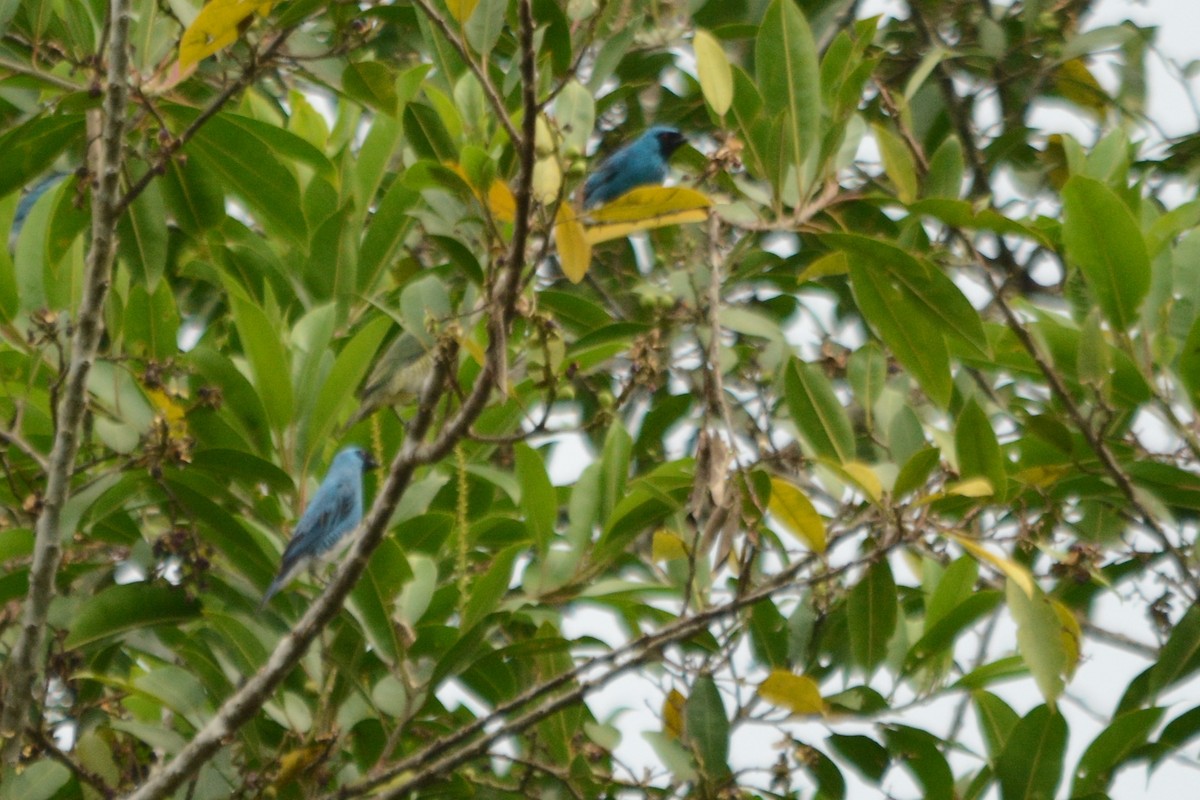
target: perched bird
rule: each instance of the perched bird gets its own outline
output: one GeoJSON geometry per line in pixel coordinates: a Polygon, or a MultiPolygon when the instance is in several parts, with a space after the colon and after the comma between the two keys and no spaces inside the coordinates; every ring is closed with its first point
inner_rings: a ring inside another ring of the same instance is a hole
{"type": "Polygon", "coordinates": [[[432,366],[432,347],[412,333],[402,332],[378,360],[359,393],[360,407],[347,423],[347,427],[352,426],[383,406],[411,401],[418,395],[432,366]]]}
{"type": "Polygon", "coordinates": [[[335,554],[335,545],[358,525],[363,515],[362,477],[364,470],[379,466],[363,448],[352,446],[343,449],[336,455],[328,472],[299,521],[283,554],[280,572],[268,588],[260,604],[260,610],[281,587],[285,585],[306,565],[321,556],[329,557],[335,554]]]}
{"type": "Polygon", "coordinates": [[[590,209],[615,199],[636,187],[651,184],[659,184],[666,178],[669,157],[687,140],[677,129],[664,126],[655,126],[648,129],[631,143],[617,150],[602,162],[597,169],[590,174],[584,184],[583,195],[584,209],[590,209]]]}

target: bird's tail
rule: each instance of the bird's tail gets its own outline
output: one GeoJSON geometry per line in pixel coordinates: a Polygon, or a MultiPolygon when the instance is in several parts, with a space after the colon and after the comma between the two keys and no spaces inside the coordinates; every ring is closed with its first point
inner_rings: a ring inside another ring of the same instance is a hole
{"type": "Polygon", "coordinates": [[[281,574],[274,579],[266,591],[258,606],[258,611],[261,612],[264,610],[271,599],[279,590],[282,586],[287,576],[286,574],[281,574]]]}

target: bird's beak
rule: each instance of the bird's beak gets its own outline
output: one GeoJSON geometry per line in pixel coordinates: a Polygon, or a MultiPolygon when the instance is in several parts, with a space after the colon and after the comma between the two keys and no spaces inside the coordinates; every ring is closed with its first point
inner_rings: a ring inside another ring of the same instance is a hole
{"type": "Polygon", "coordinates": [[[374,459],[372,455],[368,453],[364,453],[363,460],[363,466],[364,470],[374,469],[380,466],[378,462],[374,459]]]}

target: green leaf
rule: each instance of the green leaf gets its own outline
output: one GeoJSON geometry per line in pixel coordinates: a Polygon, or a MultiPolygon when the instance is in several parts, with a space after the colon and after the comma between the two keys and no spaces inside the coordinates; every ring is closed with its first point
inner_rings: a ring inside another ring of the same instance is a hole
{"type": "Polygon", "coordinates": [[[929,198],[958,199],[962,192],[965,167],[965,163],[961,141],[952,135],[946,138],[930,158],[929,169],[925,177],[923,196],[929,198]]]}
{"type": "Polygon", "coordinates": [[[1102,793],[1107,791],[1116,770],[1126,763],[1146,742],[1166,710],[1162,708],[1149,708],[1127,712],[1116,717],[1092,742],[1081,756],[1075,771],[1075,777],[1072,787],[1072,796],[1079,797],[1093,793],[1102,793]]]}
{"type": "Polygon", "coordinates": [[[275,430],[282,432],[294,423],[294,404],[290,374],[290,358],[279,338],[279,325],[271,321],[263,309],[236,291],[230,291],[229,298],[236,327],[253,372],[258,395],[275,430]]]}
{"type": "Polygon", "coordinates": [[[1063,626],[1048,597],[1035,584],[1032,598],[1016,581],[1010,578],[1006,582],[1006,597],[1009,609],[1017,625],[1017,641],[1020,652],[1047,704],[1052,708],[1064,688],[1064,674],[1068,671],[1069,663],[1067,650],[1063,638],[1063,626]]]}
{"type": "Polygon", "coordinates": [[[886,738],[889,753],[914,775],[924,791],[921,796],[926,800],[954,800],[953,775],[939,748],[940,741],[928,732],[907,726],[893,725],[886,728],[886,738]]]}
{"type": "Polygon", "coordinates": [[[995,765],[995,771],[1000,783],[1002,800],[1051,800],[1054,796],[1062,774],[1068,731],[1066,719],[1045,705],[1040,705],[1031,711],[1013,728],[995,765]]]}
{"type": "Polygon", "coordinates": [[[852,288],[856,302],[865,319],[901,363],[905,365],[932,400],[942,407],[948,405],[952,390],[949,355],[943,337],[943,329],[929,319],[896,282],[871,260],[851,253],[849,259],[852,288]]]}
{"type": "Polygon", "coordinates": [[[797,359],[793,359],[785,375],[785,396],[793,420],[817,456],[827,457],[838,463],[845,463],[854,460],[855,455],[853,430],[848,418],[829,381],[818,369],[797,359]]]}
{"type": "Polygon", "coordinates": [[[953,646],[962,632],[983,617],[992,613],[1002,603],[1003,595],[997,591],[984,591],[967,596],[947,614],[927,629],[926,633],[909,649],[905,664],[905,672],[912,672],[923,666],[927,661],[944,653],[953,652],[953,646]]]}
{"type": "Polygon", "coordinates": [[[473,627],[486,616],[496,610],[497,605],[507,592],[512,578],[513,565],[517,557],[527,551],[525,545],[520,544],[509,547],[497,554],[482,577],[474,579],[469,597],[463,611],[462,629],[466,630],[473,627]]]}
{"type": "Polygon", "coordinates": [[[1176,625],[1170,635],[1150,673],[1149,682],[1149,691],[1151,696],[1156,696],[1166,689],[1183,681],[1200,669],[1200,602],[1192,605],[1176,625]]]}
{"type": "Polygon", "coordinates": [[[363,326],[338,354],[319,391],[309,422],[309,432],[306,440],[308,448],[304,455],[306,463],[323,447],[336,426],[340,410],[353,402],[354,393],[371,366],[375,352],[392,323],[387,316],[379,316],[363,326]]]}
{"type": "Polygon", "coordinates": [[[486,58],[498,41],[505,27],[505,14],[508,7],[508,0],[477,0],[478,4],[467,20],[464,29],[467,40],[473,49],[482,56],[486,58]]]}
{"type": "Polygon", "coordinates": [[[893,497],[900,499],[922,487],[933,470],[940,463],[940,450],[935,447],[927,447],[916,452],[905,462],[898,475],[893,487],[893,497]]]}
{"type": "Polygon", "coordinates": [[[955,449],[961,478],[983,477],[988,480],[997,499],[1003,500],[1007,489],[1007,476],[1004,457],[989,418],[976,401],[972,398],[959,414],[955,429],[955,449]]]}
{"type": "Polygon", "coordinates": [[[70,629],[64,645],[67,649],[82,647],[107,637],[155,625],[177,625],[199,616],[201,606],[181,589],[137,583],[109,587],[87,600],[70,624],[70,629]]]}
{"type": "Polygon", "coordinates": [[[733,92],[733,83],[732,70],[728,59],[718,40],[704,29],[696,29],[693,38],[693,49],[695,54],[697,74],[705,100],[717,116],[724,116],[732,104],[733,92]]]}
{"type": "Polygon", "coordinates": [[[813,36],[805,17],[796,4],[790,0],[773,0],[763,18],[755,44],[755,61],[757,84],[762,96],[785,107],[785,145],[787,162],[794,166],[801,181],[798,194],[801,199],[806,195],[816,171],[821,131],[822,107],[819,77],[819,64],[813,36]]]}
{"type": "Polygon", "coordinates": [[[1196,318],[1183,344],[1179,354],[1177,371],[1184,386],[1188,392],[1194,409],[1200,408],[1200,317],[1196,318]]]}
{"type": "Polygon", "coordinates": [[[555,533],[555,524],[558,513],[558,503],[556,491],[550,481],[542,455],[524,443],[519,443],[514,449],[516,472],[521,485],[521,509],[539,550],[544,553],[555,533]]]}
{"type": "Polygon", "coordinates": [[[869,261],[874,269],[881,271],[894,282],[894,291],[905,297],[905,307],[913,309],[934,325],[948,339],[958,342],[982,355],[990,356],[991,351],[980,316],[961,291],[947,275],[927,260],[916,258],[900,247],[888,242],[854,234],[827,234],[822,238],[846,251],[851,258],[853,276],[853,265],[860,260],[869,261]]]}
{"type": "MultiPolygon", "coordinates": [[[[301,206],[300,188],[295,175],[280,162],[273,148],[238,124],[222,124],[220,114],[201,127],[185,147],[185,152],[200,162],[208,173],[215,175],[243,199],[257,218],[268,228],[302,249],[307,246],[308,230],[304,216],[296,212],[301,206]]],[[[170,106],[170,115],[186,124],[193,121],[198,111],[170,106]]],[[[307,148],[314,149],[298,137],[293,138],[307,148]]]]}
{"type": "Polygon", "coordinates": [[[887,750],[872,738],[862,735],[831,734],[826,740],[835,752],[853,765],[860,774],[870,782],[879,783],[883,778],[892,760],[887,750]]]}
{"type": "Polygon", "coordinates": [[[709,779],[717,779],[729,774],[728,764],[730,725],[720,694],[711,676],[703,675],[697,678],[686,701],[684,712],[686,736],[702,774],[709,779]]]}
{"type": "Polygon", "coordinates": [[[5,154],[0,161],[0,197],[24,187],[50,168],[60,153],[75,142],[82,142],[85,135],[85,123],[83,114],[59,114],[50,116],[36,117],[10,130],[0,137],[0,152],[5,154]]]}
{"type": "MultiPolygon", "coordinates": [[[[3,769],[4,780],[0,783],[0,800],[50,800],[61,796],[61,792],[72,780],[72,773],[66,766],[54,760],[48,759],[37,760],[27,765],[19,773],[9,772],[12,768],[6,765],[3,769]]],[[[80,791],[78,787],[74,787],[76,792],[80,791]]]]}
{"type": "Polygon", "coordinates": [[[119,219],[119,249],[122,259],[133,268],[133,272],[147,290],[153,293],[166,266],[168,245],[167,218],[160,182],[154,181],[131,203],[128,212],[119,219]]]}
{"type": "Polygon", "coordinates": [[[1109,323],[1118,329],[1125,330],[1137,321],[1139,306],[1150,288],[1151,267],[1144,239],[1136,219],[1118,195],[1102,183],[1075,174],[1062,189],[1064,214],[1063,242],[1069,261],[1078,265],[1109,323]]]}
{"type": "Polygon", "coordinates": [[[364,573],[351,592],[352,608],[365,636],[377,653],[393,666],[399,664],[404,656],[405,645],[391,616],[395,600],[401,589],[413,576],[402,547],[393,537],[384,540],[371,556],[364,573]]]}
{"type": "Polygon", "coordinates": [[[398,109],[396,90],[396,74],[388,65],[378,61],[362,61],[349,62],[342,73],[342,88],[347,96],[365,106],[381,112],[389,116],[395,116],[398,109]]]}
{"type": "Polygon", "coordinates": [[[851,591],[847,603],[851,649],[856,663],[870,673],[886,658],[888,645],[895,631],[898,617],[897,592],[891,569],[886,559],[881,559],[871,566],[851,591]]]}
{"type": "Polygon", "coordinates": [[[918,185],[916,170],[912,154],[902,138],[880,123],[874,123],[872,129],[879,148],[886,174],[896,189],[898,198],[904,203],[911,203],[917,199],[918,185]]]}
{"type": "Polygon", "coordinates": [[[980,690],[972,692],[972,700],[975,707],[976,717],[993,761],[1001,754],[1013,730],[1017,725],[1020,719],[1016,712],[1006,703],[994,694],[980,690]]]}

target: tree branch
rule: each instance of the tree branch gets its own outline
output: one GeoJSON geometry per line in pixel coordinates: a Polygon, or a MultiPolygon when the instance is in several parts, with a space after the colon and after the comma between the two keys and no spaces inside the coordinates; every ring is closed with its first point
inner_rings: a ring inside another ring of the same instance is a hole
{"type": "Polygon", "coordinates": [[[110,4],[107,86],[100,114],[101,139],[94,171],[98,179],[93,193],[91,239],[85,270],[83,293],[77,316],[64,390],[56,410],[56,433],[49,457],[43,510],[37,521],[34,553],[20,634],[8,663],[3,711],[0,717],[0,736],[10,737],[5,756],[12,759],[20,750],[17,733],[22,729],[37,696],[42,694],[42,650],[49,605],[55,594],[54,581],[61,558],[61,513],[70,492],[70,480],[77,451],[79,430],[87,405],[86,382],[103,330],[103,312],[114,257],[119,206],[118,197],[128,90],[128,39],[131,22],[128,0],[113,0],[110,4]]]}
{"type": "Polygon", "coordinates": [[[441,458],[455,446],[485,407],[498,378],[503,377],[507,355],[507,328],[513,316],[530,228],[536,116],[536,89],[534,65],[532,12],[527,0],[520,3],[524,114],[522,138],[516,142],[521,166],[516,194],[516,216],[510,248],[490,294],[489,344],[484,364],[473,389],[452,419],[444,425],[434,441],[424,444],[457,353],[453,343],[444,343],[437,353],[403,446],[393,461],[386,480],[361,528],[362,532],[324,592],[317,598],[292,631],[283,637],[262,668],[220,706],[212,718],[172,760],[157,768],[139,788],[127,797],[131,800],[159,800],[171,794],[218,751],[224,741],[254,716],[324,628],[335,617],[387,530],[393,512],[418,466],[441,458]]]}

